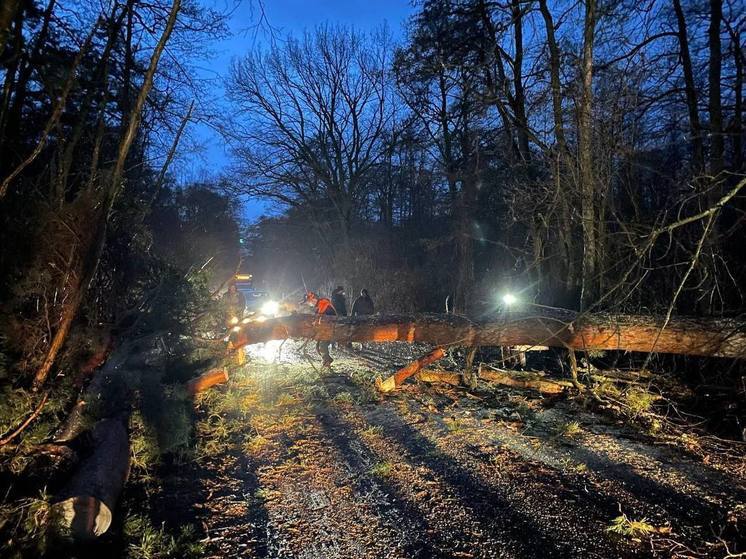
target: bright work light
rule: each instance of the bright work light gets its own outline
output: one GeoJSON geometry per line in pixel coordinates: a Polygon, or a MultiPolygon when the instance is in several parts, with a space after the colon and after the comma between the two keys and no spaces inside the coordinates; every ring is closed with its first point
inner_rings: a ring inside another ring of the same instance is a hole
{"type": "Polygon", "coordinates": [[[279,311],[279,304],[275,301],[266,301],[261,308],[261,314],[268,316],[275,316],[279,311]]]}
{"type": "Polygon", "coordinates": [[[502,296],[502,301],[506,306],[510,306],[516,304],[517,300],[516,296],[511,293],[507,293],[502,296]]]}

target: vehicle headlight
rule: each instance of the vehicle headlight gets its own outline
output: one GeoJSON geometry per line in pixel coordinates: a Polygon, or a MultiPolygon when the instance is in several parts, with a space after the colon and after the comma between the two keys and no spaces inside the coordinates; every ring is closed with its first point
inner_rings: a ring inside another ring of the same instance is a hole
{"type": "Polygon", "coordinates": [[[262,305],[261,309],[261,313],[268,316],[272,316],[276,315],[279,311],[279,304],[275,301],[268,301],[262,305]]]}

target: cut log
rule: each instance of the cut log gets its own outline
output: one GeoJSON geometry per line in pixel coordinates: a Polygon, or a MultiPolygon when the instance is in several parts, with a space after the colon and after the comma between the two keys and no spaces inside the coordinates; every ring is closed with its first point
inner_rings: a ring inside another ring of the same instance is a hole
{"type": "Polygon", "coordinates": [[[228,381],[228,373],[223,369],[211,369],[205,373],[189,381],[186,386],[187,392],[193,396],[200,392],[204,391],[218,384],[224,383],[228,381]]]}
{"type": "Polygon", "coordinates": [[[544,394],[559,394],[574,386],[568,381],[547,380],[540,375],[528,373],[518,373],[494,370],[486,370],[480,366],[479,374],[479,378],[483,380],[500,384],[506,386],[515,388],[535,390],[544,394]]]}
{"type": "Polygon", "coordinates": [[[419,372],[415,375],[415,379],[422,382],[431,383],[437,383],[448,384],[452,386],[459,386],[463,384],[463,378],[461,374],[443,371],[435,371],[426,369],[419,372]]]}
{"type": "Polygon", "coordinates": [[[57,532],[64,537],[80,541],[86,541],[94,539],[105,533],[111,525],[112,513],[129,473],[129,440],[126,426],[121,418],[100,420],[94,427],[92,433],[93,444],[91,454],[82,460],[72,477],[56,497],[52,507],[57,532]]]}
{"type": "MultiPolygon", "coordinates": [[[[477,374],[480,379],[514,388],[535,390],[544,394],[560,394],[565,390],[572,387],[572,383],[560,380],[556,381],[547,379],[540,375],[521,372],[485,370],[480,366],[477,374]]],[[[440,383],[455,386],[464,385],[462,374],[443,371],[423,370],[415,375],[416,380],[429,383],[440,383]]]]}
{"type": "Polygon", "coordinates": [[[467,347],[480,346],[508,346],[525,345],[563,347],[578,350],[620,350],[724,357],[746,359],[746,324],[726,319],[717,320],[674,318],[658,336],[664,317],[595,314],[579,315],[571,311],[557,311],[550,314],[530,315],[511,313],[491,322],[477,322],[455,315],[397,315],[341,318],[309,315],[294,315],[245,324],[230,335],[229,348],[234,349],[250,344],[290,338],[301,338],[341,342],[423,342],[437,346],[458,345],[467,347]]]}
{"type": "Polygon", "coordinates": [[[378,390],[385,393],[392,391],[402,384],[404,380],[412,376],[425,367],[443,358],[447,352],[442,348],[439,347],[405,366],[383,381],[380,377],[376,379],[376,386],[378,390]]]}

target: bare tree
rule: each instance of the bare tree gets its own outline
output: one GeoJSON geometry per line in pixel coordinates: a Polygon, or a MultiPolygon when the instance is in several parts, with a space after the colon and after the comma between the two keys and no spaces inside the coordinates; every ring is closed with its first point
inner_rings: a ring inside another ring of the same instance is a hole
{"type": "Polygon", "coordinates": [[[266,53],[254,52],[234,64],[228,84],[229,93],[238,111],[227,129],[238,161],[232,176],[240,193],[265,197],[291,206],[301,204],[323,209],[327,206],[331,208],[340,233],[347,239],[354,221],[367,196],[369,174],[384,154],[383,137],[394,115],[388,77],[391,49],[390,39],[385,29],[370,37],[342,27],[322,26],[298,39],[290,37],[282,46],[274,46],[266,53]]]}

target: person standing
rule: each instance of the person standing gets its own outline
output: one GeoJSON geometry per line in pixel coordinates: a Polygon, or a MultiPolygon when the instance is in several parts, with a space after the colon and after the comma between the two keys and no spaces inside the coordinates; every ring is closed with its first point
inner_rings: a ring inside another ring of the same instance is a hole
{"type": "Polygon", "coordinates": [[[338,316],[342,317],[347,316],[346,300],[344,292],[344,288],[341,286],[337,286],[335,290],[332,293],[331,302],[335,309],[338,316]]]}
{"type": "Polygon", "coordinates": [[[352,316],[359,316],[372,315],[374,312],[374,304],[367,290],[368,289],[362,289],[359,297],[357,297],[353,303],[351,311],[352,316]]]}
{"type": "MultiPolygon", "coordinates": [[[[339,313],[337,313],[334,306],[330,300],[326,298],[320,298],[314,293],[310,291],[306,293],[304,301],[307,305],[312,306],[316,315],[321,316],[325,315],[330,316],[335,316],[339,313]]],[[[329,354],[330,341],[324,341],[318,340],[316,346],[317,351],[322,357],[322,367],[329,368],[333,360],[329,354]]]]}

